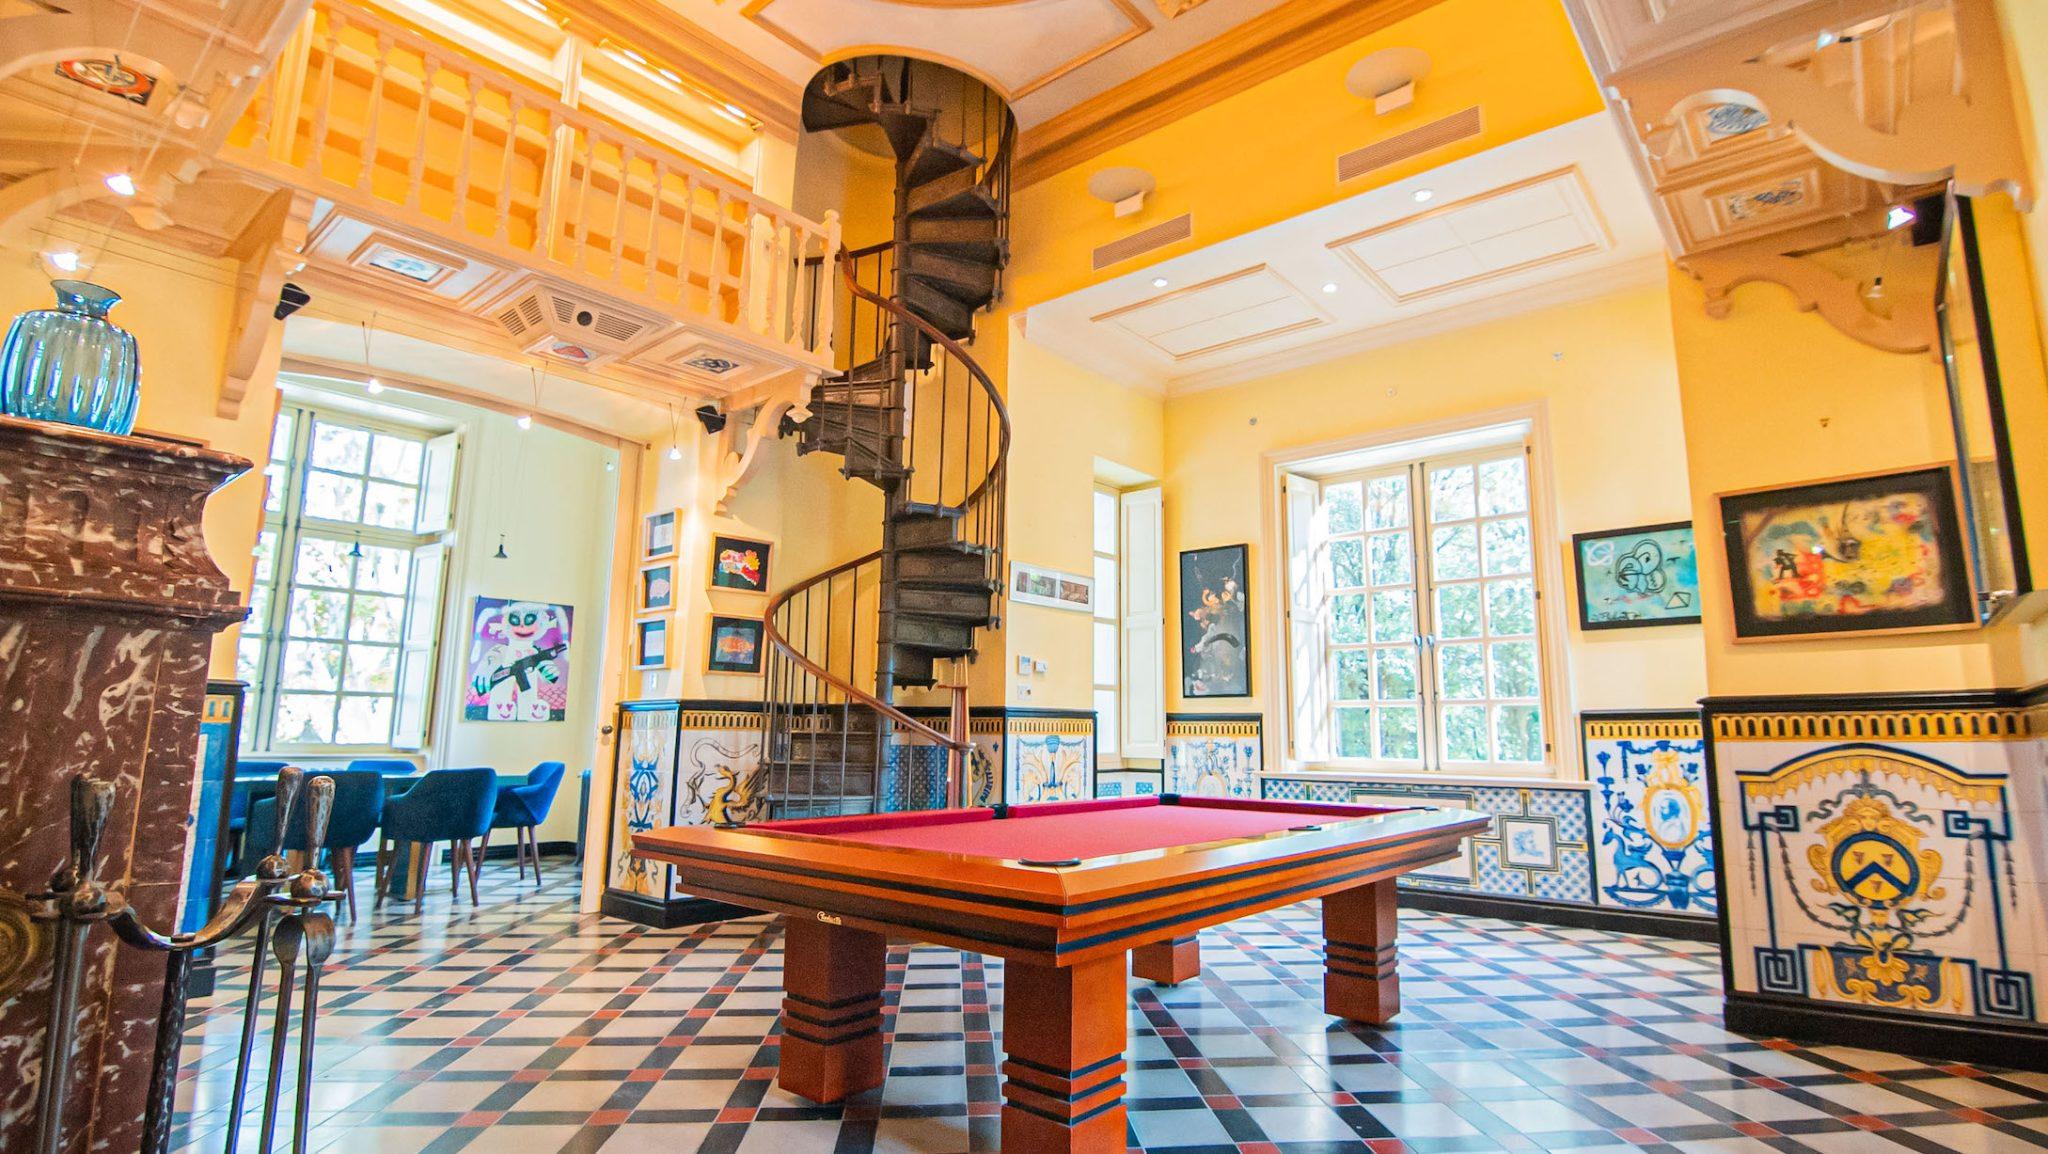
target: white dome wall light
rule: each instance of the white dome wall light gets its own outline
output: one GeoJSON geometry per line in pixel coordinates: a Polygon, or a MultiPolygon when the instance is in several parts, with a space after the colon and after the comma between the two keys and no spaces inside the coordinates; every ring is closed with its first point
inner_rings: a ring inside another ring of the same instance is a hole
{"type": "Polygon", "coordinates": [[[1426,52],[1410,47],[1393,47],[1370,53],[1353,65],[1346,75],[1346,87],[1353,95],[1373,102],[1375,114],[1383,116],[1407,107],[1413,103],[1416,84],[1430,72],[1432,63],[1426,52]]]}
{"type": "Polygon", "coordinates": [[[1118,218],[1133,215],[1142,210],[1145,198],[1156,188],[1156,181],[1150,173],[1137,167],[1120,166],[1102,169],[1090,176],[1086,187],[1090,196],[1113,205],[1113,215],[1118,218]]]}

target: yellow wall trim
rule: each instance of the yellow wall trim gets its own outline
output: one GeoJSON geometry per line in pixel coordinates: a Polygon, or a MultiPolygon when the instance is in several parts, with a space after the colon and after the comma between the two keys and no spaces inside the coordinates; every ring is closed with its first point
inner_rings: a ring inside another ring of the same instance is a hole
{"type": "Polygon", "coordinates": [[[1698,718],[1671,718],[1665,719],[1605,720],[1591,719],[1583,721],[1584,737],[1589,740],[1692,740],[1700,737],[1702,726],[1698,718]]]}
{"type": "Polygon", "coordinates": [[[1717,714],[1714,718],[1715,741],[1840,740],[1991,741],[2024,740],[2037,734],[2048,710],[2027,710],[2009,707],[1970,709],[1903,711],[1867,710],[1819,713],[1717,714]]]}

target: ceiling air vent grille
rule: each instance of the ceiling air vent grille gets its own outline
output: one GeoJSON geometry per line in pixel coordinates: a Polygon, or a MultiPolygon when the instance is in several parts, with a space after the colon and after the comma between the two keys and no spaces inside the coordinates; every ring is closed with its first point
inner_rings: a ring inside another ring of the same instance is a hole
{"type": "Polygon", "coordinates": [[[1192,214],[1183,215],[1096,248],[1093,253],[1093,268],[1098,271],[1116,263],[1127,260],[1170,244],[1189,239],[1192,235],[1192,214]]]}
{"type": "Polygon", "coordinates": [[[1460,141],[1478,137],[1482,128],[1480,109],[1475,106],[1359,149],[1339,155],[1336,161],[1337,182],[1343,183],[1387,166],[1460,141]]]}
{"type": "Polygon", "coordinates": [[[642,332],[645,326],[635,321],[620,317],[608,311],[600,311],[593,326],[595,332],[606,339],[622,343],[630,342],[642,332]]]}
{"type": "Polygon", "coordinates": [[[496,311],[487,313],[527,352],[536,352],[584,367],[601,364],[631,352],[662,326],[659,318],[622,307],[603,298],[577,293],[535,278],[514,289],[508,297],[490,307],[496,311]]]}
{"type": "Polygon", "coordinates": [[[540,325],[544,315],[537,294],[522,297],[500,313],[497,321],[514,337],[524,336],[527,331],[540,325]]]}

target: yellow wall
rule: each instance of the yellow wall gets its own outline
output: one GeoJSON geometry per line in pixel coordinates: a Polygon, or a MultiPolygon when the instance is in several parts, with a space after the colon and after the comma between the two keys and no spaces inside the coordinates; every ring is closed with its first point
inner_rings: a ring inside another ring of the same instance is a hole
{"type": "MultiPolygon", "coordinates": [[[[1570,533],[1684,519],[1688,500],[1669,307],[1662,282],[1583,302],[1562,305],[1288,372],[1251,383],[1172,398],[1166,403],[1166,545],[1169,562],[1169,637],[1177,637],[1178,596],[1170,570],[1178,550],[1250,543],[1254,696],[1248,701],[1185,701],[1180,695],[1178,645],[1167,664],[1169,710],[1262,710],[1276,751],[1284,731],[1284,690],[1276,683],[1279,604],[1262,538],[1271,530],[1264,454],[1535,403],[1546,406],[1554,506],[1552,552],[1569,582],[1568,540],[1570,533]]],[[[1571,709],[1684,707],[1705,690],[1699,626],[1675,626],[1582,634],[1565,612],[1571,709]]],[[[1575,740],[1566,725],[1553,728],[1553,743],[1575,740]]],[[[1570,588],[1552,588],[1545,594],[1570,605],[1570,588]]]]}
{"type": "MultiPolygon", "coordinates": [[[[231,262],[206,259],[126,233],[108,237],[60,223],[47,237],[38,229],[31,247],[0,252],[0,317],[10,318],[24,310],[53,307],[54,296],[35,254],[41,248],[70,248],[85,254],[92,266],[72,275],[107,286],[123,296],[110,318],[135,335],[141,367],[141,398],[136,429],[201,440],[213,448],[257,461],[265,460],[277,404],[275,381],[278,340],[274,337],[236,419],[218,418],[215,407],[234,310],[235,265],[231,262]]],[[[258,469],[230,482],[209,500],[204,521],[208,550],[238,592],[246,593],[253,570],[253,552],[262,517],[263,477],[258,469]]],[[[217,636],[209,674],[222,678],[234,677],[236,628],[217,636]]]]}
{"type": "Polygon", "coordinates": [[[1726,318],[1708,317],[1698,285],[1674,272],[1670,294],[1695,522],[1704,529],[1699,536],[1709,686],[1714,695],[1930,691],[2015,686],[2022,677],[2014,627],[1738,643],[1733,634],[1724,549],[1717,535],[1703,528],[1719,525],[1718,493],[1923,466],[1954,457],[1944,385],[1934,357],[1883,353],[1841,335],[1816,314],[1798,311],[1786,290],[1756,283],[1737,290],[1726,318]]]}
{"type": "MultiPolygon", "coordinates": [[[[1123,385],[1012,333],[1006,351],[1013,439],[1009,471],[1009,558],[1077,574],[1093,573],[1092,504],[1098,458],[1149,477],[1161,477],[1165,467],[1161,398],[1123,385]]],[[[977,701],[1040,708],[1092,709],[1092,615],[1013,602],[1007,605],[1003,631],[989,637],[972,682],[977,701]],[[1022,678],[1013,671],[1016,654],[1047,661],[1048,673],[1022,678]]]]}

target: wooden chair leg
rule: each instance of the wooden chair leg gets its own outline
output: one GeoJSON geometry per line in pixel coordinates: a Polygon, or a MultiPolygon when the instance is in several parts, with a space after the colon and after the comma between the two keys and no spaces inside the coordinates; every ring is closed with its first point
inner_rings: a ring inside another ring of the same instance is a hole
{"type": "Polygon", "coordinates": [[[525,827],[526,839],[532,854],[534,878],[537,887],[542,884],[541,867],[541,856],[538,846],[537,827],[530,826],[525,827]]]}
{"type": "Polygon", "coordinates": [[[334,878],[334,882],[340,892],[345,894],[349,920],[352,924],[356,918],[354,875],[355,863],[355,847],[338,847],[331,851],[334,878]]]}
{"type": "Polygon", "coordinates": [[[473,907],[479,904],[478,890],[478,882],[482,860],[481,852],[472,852],[468,840],[464,839],[464,853],[473,907]]]}
{"type": "Polygon", "coordinates": [[[374,874],[375,880],[375,891],[373,899],[373,910],[380,907],[386,895],[388,885],[391,854],[389,849],[390,843],[386,838],[380,836],[376,853],[374,874]]]}

